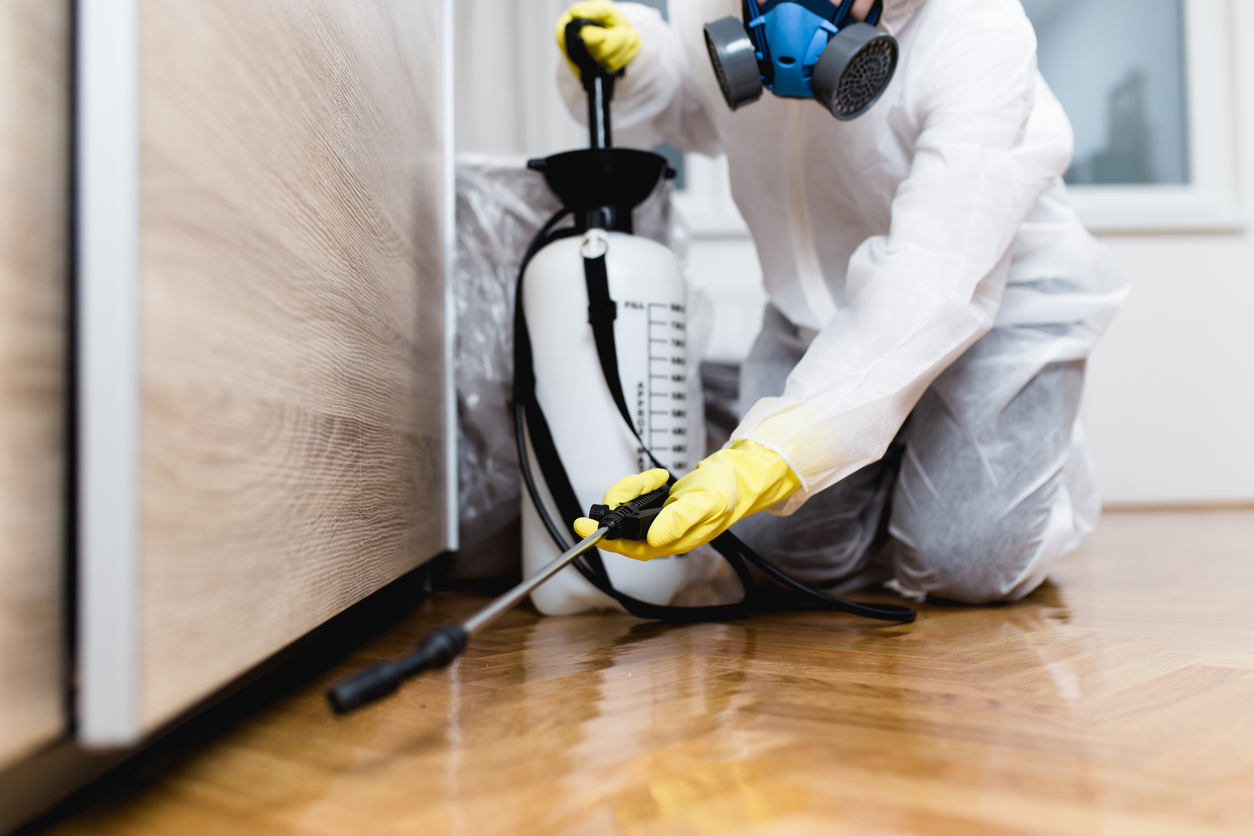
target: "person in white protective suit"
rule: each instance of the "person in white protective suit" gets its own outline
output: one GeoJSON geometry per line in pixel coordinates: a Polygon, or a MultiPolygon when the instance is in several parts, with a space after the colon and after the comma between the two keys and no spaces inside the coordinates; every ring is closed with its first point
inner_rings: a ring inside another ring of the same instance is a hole
{"type": "MultiPolygon", "coordinates": [[[[885,0],[878,27],[896,37],[901,51],[896,73],[876,105],[852,121],[839,121],[813,101],[768,96],[734,113],[725,105],[703,41],[703,23],[740,12],[740,0],[670,0],[669,23],[647,6],[598,0],[571,8],[579,18],[609,8],[605,32],[593,33],[625,70],[615,87],[615,129],[619,144],[649,147],[664,140],[686,151],[728,155],[733,196],[753,235],[770,299],[761,333],[741,371],[742,420],[727,445],[678,482],[644,544],[620,540],[602,546],[640,559],[689,551],[744,518],[734,531],[760,553],[799,580],[834,592],[882,582],[913,598],[928,595],[974,603],[1019,599],[1041,584],[1053,563],[1093,529],[1100,511],[1094,473],[1077,416],[1087,357],[1123,301],[1126,285],[1102,246],[1086,232],[1070,206],[1061,175],[1070,163],[1073,139],[1067,116],[1036,68],[1034,32],[1018,0],[885,0]]],[[[611,506],[665,483],[661,470],[627,477],[606,495],[611,506]]],[[[580,82],[563,62],[558,83],[573,115],[586,119],[580,82]]],[[[858,0],[853,13],[865,15],[869,2],[858,0]]]]}

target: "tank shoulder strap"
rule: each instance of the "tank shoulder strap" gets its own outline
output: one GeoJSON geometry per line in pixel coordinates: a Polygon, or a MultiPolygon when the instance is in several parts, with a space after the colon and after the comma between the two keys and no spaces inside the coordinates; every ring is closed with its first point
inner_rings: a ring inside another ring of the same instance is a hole
{"type": "Polygon", "coordinates": [[[588,321],[591,327],[603,376],[610,390],[611,395],[624,421],[641,440],[635,430],[626,401],[618,369],[617,352],[613,323],[617,318],[617,303],[610,297],[606,257],[604,253],[594,257],[584,256],[584,270],[588,301],[588,321]]]}

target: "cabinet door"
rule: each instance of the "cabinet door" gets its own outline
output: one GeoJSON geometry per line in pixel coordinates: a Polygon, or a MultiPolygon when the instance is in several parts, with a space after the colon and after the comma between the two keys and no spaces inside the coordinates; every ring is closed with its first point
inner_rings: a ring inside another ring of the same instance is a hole
{"type": "Polygon", "coordinates": [[[63,512],[65,349],[65,309],[68,255],[69,3],[52,0],[10,0],[0,5],[0,767],[54,739],[63,730],[63,512]]]}
{"type": "Polygon", "coordinates": [[[82,730],[89,745],[125,744],[168,721],[326,619],[444,549],[448,543],[445,242],[448,218],[443,117],[445,5],[435,1],[129,0],[130,4],[87,0],[80,5],[81,392],[82,730]]]}

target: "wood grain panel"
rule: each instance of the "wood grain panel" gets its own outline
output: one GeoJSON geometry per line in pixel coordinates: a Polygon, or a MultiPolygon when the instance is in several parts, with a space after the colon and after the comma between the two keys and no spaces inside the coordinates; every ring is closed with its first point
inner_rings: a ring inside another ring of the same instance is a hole
{"type": "Polygon", "coordinates": [[[246,0],[146,0],[141,4],[142,202],[141,723],[151,729],[353,602],[440,551],[445,541],[440,3],[397,0],[289,2],[246,0]]]}
{"type": "Polygon", "coordinates": [[[50,0],[8,0],[0,5],[0,766],[56,737],[63,728],[63,630],[62,626],[65,314],[68,245],[69,3],[50,0]]]}
{"type": "Polygon", "coordinates": [[[1254,616],[1247,602],[1254,596],[1254,512],[1108,515],[1093,538],[1060,564],[1049,583],[1020,603],[991,607],[925,605],[912,626],[876,624],[837,614],[771,614],[724,624],[658,625],[615,614],[545,619],[517,610],[479,636],[456,664],[406,683],[395,696],[345,718],[331,716],[322,693],[327,684],[360,665],[406,653],[423,630],[465,617],[484,602],[465,596],[439,596],[362,651],[214,740],[155,766],[103,805],[53,831],[58,836],[157,836],[161,834],[537,834],[1010,834],[1040,836],[1067,834],[1254,834],[1254,616]]]}

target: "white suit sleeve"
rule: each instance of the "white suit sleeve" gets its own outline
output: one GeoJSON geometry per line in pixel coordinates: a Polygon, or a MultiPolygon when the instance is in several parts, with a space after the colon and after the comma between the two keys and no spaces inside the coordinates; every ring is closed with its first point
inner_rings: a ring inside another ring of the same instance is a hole
{"type": "Polygon", "coordinates": [[[782,454],[804,485],[777,513],[791,513],[810,496],[881,457],[920,397],[936,376],[992,327],[1007,279],[1011,245],[1028,214],[1068,164],[1073,146],[1070,131],[1054,131],[1030,145],[1025,139],[1036,93],[1035,37],[1028,22],[1000,15],[964,20],[933,56],[910,67],[924,83],[911,106],[921,127],[909,173],[893,198],[889,234],[867,239],[850,258],[842,304],[789,377],[782,397],[762,399],[749,411],[731,440],[750,439],[782,454]]]}
{"type": "MultiPolygon", "coordinates": [[[[694,83],[691,66],[680,39],[655,9],[636,3],[619,3],[620,8],[641,35],[641,49],[625,68],[624,75],[616,79],[611,114],[615,145],[650,148],[665,140],[683,150],[715,156],[721,153],[716,132],[704,109],[694,83]]],[[[587,103],[584,88],[558,52],[558,89],[567,107],[580,124],[587,124],[587,103]]]]}

